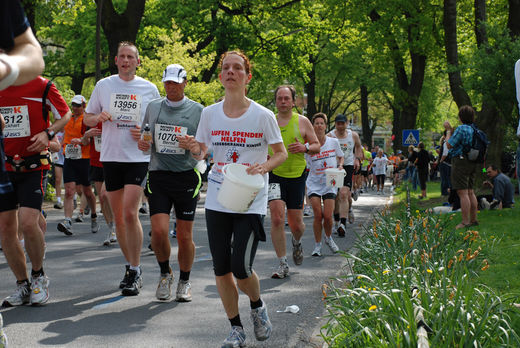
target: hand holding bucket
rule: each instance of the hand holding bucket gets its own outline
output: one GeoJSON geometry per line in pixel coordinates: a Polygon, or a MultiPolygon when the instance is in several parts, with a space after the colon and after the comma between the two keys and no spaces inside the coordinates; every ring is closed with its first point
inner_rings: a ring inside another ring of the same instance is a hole
{"type": "Polygon", "coordinates": [[[236,212],[246,212],[252,204],[258,193],[265,185],[263,176],[259,174],[250,175],[246,172],[247,166],[235,163],[231,163],[224,166],[222,169],[224,179],[219,191],[217,198],[217,200],[223,207],[236,212]]]}
{"type": "Polygon", "coordinates": [[[346,176],[346,173],[344,169],[333,168],[329,168],[325,170],[326,180],[326,185],[329,187],[334,187],[339,189],[339,188],[343,186],[344,177],[346,176]]]}

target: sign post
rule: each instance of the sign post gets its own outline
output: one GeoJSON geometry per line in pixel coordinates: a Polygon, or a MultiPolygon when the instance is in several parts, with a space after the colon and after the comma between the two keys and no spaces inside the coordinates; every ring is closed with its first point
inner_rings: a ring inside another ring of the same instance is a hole
{"type": "Polygon", "coordinates": [[[420,140],[420,134],[419,130],[403,130],[402,133],[402,145],[408,147],[406,146],[412,145],[416,146],[419,144],[420,140]]]}

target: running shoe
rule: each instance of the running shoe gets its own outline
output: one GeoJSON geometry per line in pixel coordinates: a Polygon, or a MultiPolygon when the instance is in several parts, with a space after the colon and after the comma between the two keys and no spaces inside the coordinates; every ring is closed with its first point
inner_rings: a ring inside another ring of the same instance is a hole
{"type": "Polygon", "coordinates": [[[57,227],[58,231],[63,232],[64,234],[69,236],[73,234],[72,231],[72,224],[71,220],[67,219],[66,219],[62,222],[58,223],[57,227]]]}
{"type": "Polygon", "coordinates": [[[308,205],[307,204],[304,208],[303,213],[304,216],[309,217],[307,216],[312,216],[312,210],[310,206],[308,205]]]}
{"type": "Polygon", "coordinates": [[[273,272],[271,278],[276,279],[282,279],[288,276],[289,276],[289,267],[287,263],[282,261],[280,261],[278,268],[273,272]]]}
{"type": "Polygon", "coordinates": [[[173,274],[170,269],[170,273],[161,273],[159,283],[157,287],[156,293],[156,297],[158,300],[165,301],[170,299],[171,297],[171,286],[173,282],[173,278],[174,278],[173,274]]]}
{"type": "Polygon", "coordinates": [[[349,209],[348,218],[349,223],[352,224],[353,224],[355,220],[355,216],[352,209],[349,209]]]}
{"type": "Polygon", "coordinates": [[[266,305],[267,304],[263,303],[262,307],[257,308],[251,310],[251,316],[254,326],[254,330],[255,336],[258,341],[262,341],[266,340],[270,337],[272,330],[272,325],[269,319],[266,305]]]}
{"type": "Polygon", "coordinates": [[[130,269],[128,271],[128,281],[126,285],[122,290],[122,295],[125,296],[136,296],[140,293],[140,288],[142,288],[142,275],[140,270],[138,271],[130,269]]]}
{"type": "Polygon", "coordinates": [[[228,337],[224,340],[222,345],[221,348],[234,348],[245,347],[245,342],[246,338],[245,333],[242,327],[238,326],[232,326],[232,329],[228,337]]]}
{"type": "Polygon", "coordinates": [[[129,280],[129,265],[125,265],[125,272],[124,276],[119,285],[120,290],[121,289],[125,288],[129,280]]]}
{"type": "Polygon", "coordinates": [[[97,233],[99,230],[99,225],[97,221],[97,218],[91,218],[91,232],[93,233],[97,233]]]}
{"type": "Polygon", "coordinates": [[[190,302],[192,301],[191,288],[191,284],[189,281],[183,280],[179,280],[178,285],[176,292],[176,301],[179,302],[190,302]]]}
{"type": "Polygon", "coordinates": [[[494,210],[498,208],[500,203],[501,202],[495,199],[490,203],[490,205],[489,209],[492,210],[494,210]]]}
{"type": "Polygon", "coordinates": [[[357,190],[355,190],[352,195],[353,200],[356,201],[357,201],[359,194],[357,190]]]}
{"type": "Polygon", "coordinates": [[[7,348],[8,346],[8,342],[7,337],[3,330],[3,320],[1,312],[0,315],[0,348],[7,348]]]}
{"type": "Polygon", "coordinates": [[[57,209],[63,209],[63,205],[62,202],[57,202],[54,204],[54,208],[57,209]]]}
{"type": "Polygon", "coordinates": [[[78,212],[78,213],[75,219],[75,222],[83,222],[83,214],[82,212],[78,212]]]}
{"type": "Polygon", "coordinates": [[[333,253],[337,253],[339,251],[339,247],[336,244],[332,238],[332,237],[331,237],[327,239],[326,237],[325,242],[329,247],[333,253]]]}
{"type": "Polygon", "coordinates": [[[30,295],[30,301],[32,305],[40,305],[44,304],[48,301],[49,297],[49,290],[48,288],[49,284],[49,280],[45,275],[41,275],[36,277],[32,276],[32,291],[30,295]]]}
{"type": "Polygon", "coordinates": [[[27,281],[22,283],[17,283],[17,287],[14,293],[3,300],[2,307],[6,307],[19,306],[30,302],[31,288],[30,284],[27,281]]]}
{"type": "Polygon", "coordinates": [[[317,245],[316,245],[311,255],[317,257],[322,256],[321,251],[321,243],[317,245]]]}
{"type": "Polygon", "coordinates": [[[143,203],[139,209],[139,213],[143,214],[147,214],[148,212],[147,206],[144,204],[143,203]]]}
{"type": "Polygon", "coordinates": [[[90,208],[88,205],[84,210],[83,214],[86,216],[90,215],[90,208]]]}
{"type": "Polygon", "coordinates": [[[345,225],[343,224],[341,224],[337,227],[336,231],[338,235],[338,237],[345,237],[346,229],[345,225]]]}
{"type": "Polygon", "coordinates": [[[302,244],[301,242],[297,242],[293,236],[292,240],[293,250],[293,260],[296,266],[297,265],[301,265],[303,261],[303,249],[302,244]]]}
{"type": "Polygon", "coordinates": [[[103,245],[106,246],[110,246],[111,243],[113,243],[117,242],[117,238],[114,227],[113,229],[112,227],[107,233],[106,239],[104,240],[103,245]]]}

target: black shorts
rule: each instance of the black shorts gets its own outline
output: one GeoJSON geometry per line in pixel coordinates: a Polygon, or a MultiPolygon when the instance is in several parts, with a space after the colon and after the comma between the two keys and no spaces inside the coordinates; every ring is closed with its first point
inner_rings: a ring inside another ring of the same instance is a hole
{"type": "Polygon", "coordinates": [[[8,193],[0,194],[0,212],[18,209],[18,207],[26,207],[41,210],[44,194],[44,187],[43,187],[47,173],[47,170],[39,170],[37,171],[20,173],[8,172],[9,179],[13,186],[14,190],[8,193]]]}
{"type": "Polygon", "coordinates": [[[148,169],[148,162],[102,162],[106,189],[108,192],[123,189],[125,185],[135,185],[143,187],[145,183],[146,176],[148,169]]]}
{"type": "Polygon", "coordinates": [[[384,185],[384,183],[386,179],[386,175],[384,174],[379,174],[381,175],[376,175],[376,183],[380,185],[384,185]]]}
{"type": "Polygon", "coordinates": [[[216,276],[222,276],[232,272],[236,279],[245,279],[251,276],[252,272],[252,267],[259,240],[265,240],[265,232],[263,228],[263,216],[258,214],[243,214],[222,212],[206,209],[206,218],[208,238],[213,261],[214,272],[216,276]]]}
{"type": "Polygon", "coordinates": [[[90,159],[68,159],[66,158],[64,162],[63,173],[63,179],[64,183],[75,182],[77,185],[90,186],[90,179],[89,175],[90,167],[90,159]]]}
{"type": "Polygon", "coordinates": [[[368,170],[361,170],[360,172],[362,176],[367,177],[368,177],[368,170]]]}
{"type": "Polygon", "coordinates": [[[304,198],[305,194],[305,184],[308,173],[305,170],[300,177],[294,178],[289,178],[281,177],[271,172],[269,174],[269,190],[268,199],[269,201],[276,200],[283,200],[286,204],[287,209],[303,209],[304,198]]]}
{"type": "Polygon", "coordinates": [[[323,201],[327,199],[335,200],[337,195],[333,193],[328,193],[322,196],[319,195],[315,193],[313,193],[309,195],[309,198],[314,197],[318,197],[322,199],[323,201]]]}
{"type": "Polygon", "coordinates": [[[103,167],[98,167],[90,165],[90,177],[91,181],[96,182],[104,182],[104,174],[103,167]]]}
{"type": "Polygon", "coordinates": [[[351,190],[352,186],[352,183],[354,170],[354,166],[352,165],[347,165],[343,167],[346,172],[346,176],[344,178],[344,182],[343,186],[349,187],[351,190]]]}
{"type": "Polygon", "coordinates": [[[150,209],[150,216],[161,213],[169,215],[173,204],[175,210],[176,218],[180,220],[193,221],[199,195],[199,190],[202,183],[200,173],[193,170],[182,172],[160,171],[149,171],[147,184],[145,190],[147,196],[150,209]]]}

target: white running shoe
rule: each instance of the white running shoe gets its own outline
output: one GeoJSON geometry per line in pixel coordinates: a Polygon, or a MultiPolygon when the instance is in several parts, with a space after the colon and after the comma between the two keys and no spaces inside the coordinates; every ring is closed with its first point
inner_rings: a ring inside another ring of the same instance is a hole
{"type": "Polygon", "coordinates": [[[191,284],[188,279],[188,281],[183,280],[179,280],[178,285],[176,292],[176,301],[179,302],[190,302],[192,301],[191,288],[191,284]]]}
{"type": "Polygon", "coordinates": [[[303,214],[305,217],[312,216],[312,211],[311,206],[307,205],[304,207],[303,214]]]}
{"type": "Polygon", "coordinates": [[[25,282],[21,284],[17,283],[17,287],[14,293],[3,300],[2,307],[6,307],[19,306],[30,302],[31,288],[29,284],[25,282]]]}
{"type": "Polygon", "coordinates": [[[172,272],[170,270],[170,273],[161,273],[159,283],[157,287],[156,293],[156,297],[158,300],[165,301],[170,299],[171,297],[171,288],[173,281],[174,277],[172,272]]]}
{"type": "Polygon", "coordinates": [[[255,336],[258,341],[262,341],[266,340],[270,337],[272,330],[272,325],[268,316],[267,308],[264,302],[261,307],[251,310],[251,316],[254,326],[254,330],[255,336]]]}
{"type": "Polygon", "coordinates": [[[276,279],[282,279],[288,276],[289,274],[289,267],[287,263],[288,262],[282,262],[282,260],[279,264],[278,268],[273,272],[271,278],[276,279]]]}
{"type": "Polygon", "coordinates": [[[97,218],[92,218],[91,221],[91,232],[93,233],[97,233],[99,230],[99,225],[97,221],[97,218]]]}
{"type": "Polygon", "coordinates": [[[357,201],[359,194],[357,190],[355,190],[352,195],[353,200],[356,201],[357,201]]]}
{"type": "Polygon", "coordinates": [[[8,346],[8,342],[7,337],[3,330],[3,320],[1,312],[0,315],[0,348],[7,348],[8,346]]]}
{"type": "Polygon", "coordinates": [[[336,231],[338,235],[338,237],[343,237],[341,238],[345,237],[346,232],[346,228],[344,224],[340,224],[336,229],[336,231]]]}
{"type": "Polygon", "coordinates": [[[70,219],[66,219],[62,222],[58,223],[57,227],[58,231],[62,232],[66,235],[69,236],[73,234],[72,229],[72,223],[70,219]]]}
{"type": "Polygon", "coordinates": [[[32,277],[32,291],[30,295],[30,301],[32,305],[40,305],[44,304],[48,301],[49,297],[49,291],[48,287],[50,283],[48,279],[45,275],[42,275],[37,277],[32,277]]]}
{"type": "Polygon", "coordinates": [[[353,224],[355,220],[355,216],[352,209],[350,209],[348,213],[348,222],[351,224],[353,224]]]}
{"type": "Polygon", "coordinates": [[[246,336],[244,331],[242,327],[238,326],[232,326],[232,329],[228,337],[224,340],[222,346],[221,344],[221,348],[236,348],[245,347],[246,336]]]}
{"type": "Polygon", "coordinates": [[[339,247],[336,244],[332,238],[331,236],[329,239],[325,238],[325,242],[329,247],[333,253],[337,253],[339,251],[339,247]]]}
{"type": "Polygon", "coordinates": [[[83,222],[83,214],[82,212],[78,212],[78,213],[75,219],[75,222],[79,222],[79,223],[83,222]]]}
{"type": "Polygon", "coordinates": [[[322,256],[321,251],[321,243],[317,244],[316,244],[314,249],[311,255],[314,256],[318,256],[316,257],[322,256]]]}

